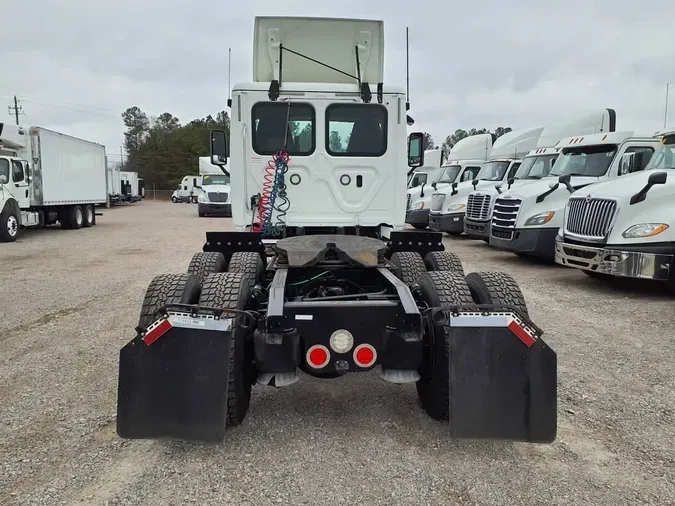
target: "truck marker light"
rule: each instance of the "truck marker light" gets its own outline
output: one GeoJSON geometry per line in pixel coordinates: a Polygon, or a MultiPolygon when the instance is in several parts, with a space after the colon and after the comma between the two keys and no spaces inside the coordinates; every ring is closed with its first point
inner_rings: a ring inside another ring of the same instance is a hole
{"type": "Polygon", "coordinates": [[[361,367],[366,368],[371,366],[375,363],[377,356],[375,349],[371,345],[367,344],[361,344],[355,348],[353,356],[355,363],[361,367]]]}
{"type": "Polygon", "coordinates": [[[168,319],[159,320],[149,327],[146,333],[142,338],[142,339],[147,346],[149,346],[163,335],[173,327],[171,323],[168,319]]]}
{"type": "Polygon", "coordinates": [[[330,359],[330,353],[326,347],[321,345],[314,345],[308,349],[306,355],[306,359],[309,365],[315,369],[320,369],[326,366],[330,359]]]}

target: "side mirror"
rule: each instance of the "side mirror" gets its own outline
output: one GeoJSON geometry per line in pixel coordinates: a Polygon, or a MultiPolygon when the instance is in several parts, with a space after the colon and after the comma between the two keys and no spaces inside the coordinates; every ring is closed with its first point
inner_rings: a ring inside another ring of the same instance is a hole
{"type": "Polygon", "coordinates": [[[653,186],[654,185],[659,185],[664,184],[666,183],[668,174],[665,172],[657,172],[650,174],[650,175],[648,179],[648,184],[653,186]]]}
{"type": "Polygon", "coordinates": [[[452,185],[452,190],[451,195],[455,196],[458,192],[457,191],[458,184],[457,182],[453,182],[452,185]]]}
{"type": "Polygon", "coordinates": [[[223,166],[227,164],[227,158],[228,156],[226,138],[226,134],[224,130],[211,130],[211,164],[218,166],[223,166]]]}
{"type": "Polygon", "coordinates": [[[435,190],[437,189],[437,182],[432,182],[434,183],[431,183],[432,188],[435,190]]]}
{"type": "Polygon", "coordinates": [[[424,155],[423,144],[424,134],[421,132],[415,132],[410,134],[408,141],[408,166],[412,168],[421,167],[424,163],[424,155]]]}
{"type": "Polygon", "coordinates": [[[559,177],[558,182],[559,184],[563,184],[571,194],[575,191],[574,190],[570,183],[571,179],[571,175],[569,174],[564,174],[559,177]]]}
{"type": "Polygon", "coordinates": [[[0,175],[0,184],[7,184],[8,181],[6,176],[4,175],[0,175]]]}
{"type": "Polygon", "coordinates": [[[472,182],[471,182],[474,188],[474,190],[475,190],[478,183],[478,179],[473,179],[472,182]]]}
{"type": "Polygon", "coordinates": [[[503,182],[498,182],[500,183],[495,184],[495,188],[498,193],[498,194],[502,194],[502,190],[501,189],[503,186],[503,182]]]}
{"type": "Polygon", "coordinates": [[[619,165],[618,174],[623,175],[631,173],[640,170],[642,163],[642,152],[633,152],[629,153],[624,153],[621,157],[619,165]]]}

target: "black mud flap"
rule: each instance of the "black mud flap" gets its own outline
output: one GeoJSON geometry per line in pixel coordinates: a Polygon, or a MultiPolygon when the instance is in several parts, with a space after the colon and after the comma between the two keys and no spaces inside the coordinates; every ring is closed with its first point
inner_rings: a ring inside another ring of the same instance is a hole
{"type": "Polygon", "coordinates": [[[232,319],[212,320],[197,319],[184,316],[171,316],[149,327],[145,338],[139,335],[122,348],[120,354],[117,417],[117,432],[120,437],[132,439],[174,439],[188,441],[219,442],[223,440],[225,428],[231,331],[232,319]],[[147,338],[154,332],[154,342],[147,338]]]}
{"type": "Polygon", "coordinates": [[[555,440],[557,431],[557,355],[540,337],[541,331],[516,312],[493,314],[460,314],[450,318],[450,324],[446,328],[449,333],[449,423],[453,437],[477,439],[498,439],[542,443],[550,443],[555,440]]]}

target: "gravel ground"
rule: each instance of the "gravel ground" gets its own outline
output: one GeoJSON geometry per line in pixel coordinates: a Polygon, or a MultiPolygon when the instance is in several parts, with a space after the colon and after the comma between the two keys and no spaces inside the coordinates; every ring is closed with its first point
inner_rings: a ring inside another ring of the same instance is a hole
{"type": "Polygon", "coordinates": [[[93,229],[27,231],[17,243],[0,245],[0,426],[0,504],[248,504],[260,506],[270,504],[533,504],[562,505],[675,504],[675,300],[651,285],[597,281],[573,270],[527,261],[471,240],[446,239],[446,245],[461,256],[466,271],[501,269],[510,273],[519,281],[534,321],[542,327],[559,360],[559,438],[551,445],[450,440],[443,425],[428,418],[419,406],[414,386],[393,386],[368,373],[325,381],[306,377],[286,390],[255,386],[249,415],[241,426],[229,431],[225,443],[213,446],[149,441],[126,441],[116,437],[115,424],[118,350],[132,337],[143,293],[154,274],[185,271],[193,253],[201,249],[205,231],[228,228],[230,219],[198,218],[194,205],[150,202],[106,211],[93,229]]]}

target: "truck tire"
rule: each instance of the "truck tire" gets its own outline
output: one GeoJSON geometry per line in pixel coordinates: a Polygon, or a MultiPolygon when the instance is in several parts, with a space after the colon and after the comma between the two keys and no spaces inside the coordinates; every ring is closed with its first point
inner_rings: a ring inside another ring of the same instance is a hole
{"type": "Polygon", "coordinates": [[[15,242],[19,234],[19,230],[20,226],[19,217],[14,207],[7,204],[4,209],[0,214],[0,242],[15,242]]]}
{"type": "Polygon", "coordinates": [[[155,312],[165,305],[170,304],[194,304],[198,301],[201,288],[199,280],[196,276],[189,274],[162,274],[153,278],[146,291],[143,301],[140,314],[138,326],[144,328],[155,320],[155,312]]]}
{"type": "MultiPolygon", "coordinates": [[[[443,325],[433,325],[424,335],[423,359],[420,371],[420,378],[416,384],[417,392],[423,408],[429,416],[437,420],[449,420],[450,397],[449,384],[449,348],[447,327],[443,325]]],[[[462,275],[452,271],[434,271],[426,273],[419,278],[418,282],[421,292],[421,300],[431,307],[474,305],[471,293],[462,275]]]]}
{"type": "Polygon", "coordinates": [[[234,252],[228,265],[227,272],[247,274],[250,278],[251,287],[258,283],[262,282],[265,272],[265,267],[259,254],[255,252],[234,252]]]}
{"type": "Polygon", "coordinates": [[[86,205],[82,209],[83,213],[83,217],[82,228],[89,228],[95,224],[95,211],[93,205],[86,205]]]}
{"type": "Polygon", "coordinates": [[[394,272],[398,278],[406,284],[409,285],[416,283],[419,277],[427,271],[425,263],[420,254],[416,252],[394,252],[390,259],[391,263],[394,264],[394,272]]]}
{"type": "Polygon", "coordinates": [[[427,253],[424,258],[424,261],[427,271],[452,271],[464,275],[463,267],[460,259],[456,254],[446,251],[435,251],[427,253]]]}
{"type": "Polygon", "coordinates": [[[64,229],[81,229],[84,221],[84,214],[81,206],[76,205],[74,206],[69,206],[62,210],[59,214],[59,218],[61,222],[61,227],[64,229]]]}
{"type": "Polygon", "coordinates": [[[412,224],[413,228],[417,229],[418,230],[423,230],[427,228],[427,225],[425,224],[412,224]]]}
{"type": "Polygon", "coordinates": [[[529,316],[525,299],[516,281],[509,275],[503,272],[475,272],[466,275],[466,282],[470,290],[474,302],[478,304],[487,304],[516,306],[525,316],[529,316]]]}
{"type": "Polygon", "coordinates": [[[188,267],[187,273],[195,275],[203,284],[208,275],[213,273],[224,272],[226,269],[226,261],[224,255],[219,252],[199,252],[194,254],[188,267]]]}
{"type": "MultiPolygon", "coordinates": [[[[226,428],[238,425],[243,421],[249,408],[252,385],[255,378],[253,342],[249,332],[235,323],[232,329],[230,344],[226,423],[226,428]]],[[[251,282],[249,275],[240,273],[222,272],[208,275],[204,282],[199,300],[200,306],[217,308],[245,310],[250,308],[251,302],[251,297],[249,289],[251,282]]]]}
{"type": "Polygon", "coordinates": [[[177,199],[178,200],[175,196],[172,196],[171,199],[174,204],[177,203],[177,199]]]}

